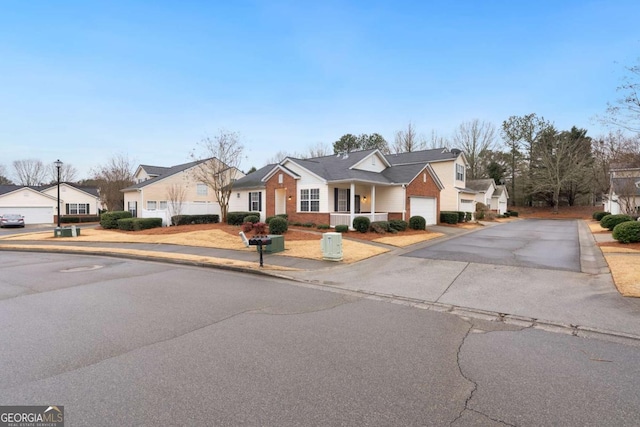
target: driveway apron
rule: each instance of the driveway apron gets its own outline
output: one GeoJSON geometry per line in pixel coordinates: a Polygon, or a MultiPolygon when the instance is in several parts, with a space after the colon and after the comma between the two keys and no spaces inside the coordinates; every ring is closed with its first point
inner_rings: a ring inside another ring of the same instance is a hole
{"type": "Polygon", "coordinates": [[[408,253],[404,256],[439,260],[460,261],[464,262],[522,267],[553,269],[580,272],[580,247],[577,230],[577,221],[526,220],[504,224],[498,227],[492,227],[469,234],[462,239],[453,239],[408,253]]]}

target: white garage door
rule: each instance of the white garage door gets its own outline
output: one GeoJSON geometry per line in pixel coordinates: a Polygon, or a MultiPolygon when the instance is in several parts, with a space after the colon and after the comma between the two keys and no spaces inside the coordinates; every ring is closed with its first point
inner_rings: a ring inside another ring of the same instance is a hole
{"type": "Polygon", "coordinates": [[[18,206],[16,207],[0,207],[0,214],[19,214],[25,217],[25,225],[36,224],[50,224],[54,222],[54,207],[22,207],[18,206]]]}
{"type": "Polygon", "coordinates": [[[436,202],[436,198],[432,197],[417,197],[413,196],[415,197],[410,197],[410,216],[421,216],[425,218],[427,225],[433,225],[437,224],[436,212],[437,212],[436,202]]]}

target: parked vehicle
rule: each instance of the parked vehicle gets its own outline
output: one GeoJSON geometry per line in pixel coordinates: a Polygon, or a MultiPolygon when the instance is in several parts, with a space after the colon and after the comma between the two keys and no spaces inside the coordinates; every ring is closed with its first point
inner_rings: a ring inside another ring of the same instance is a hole
{"type": "Polygon", "coordinates": [[[25,227],[24,216],[17,214],[6,214],[0,216],[0,228],[9,227],[25,227]]]}

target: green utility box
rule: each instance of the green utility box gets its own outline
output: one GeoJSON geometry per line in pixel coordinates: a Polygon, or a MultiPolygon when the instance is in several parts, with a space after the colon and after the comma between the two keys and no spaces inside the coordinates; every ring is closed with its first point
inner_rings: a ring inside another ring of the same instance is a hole
{"type": "MultiPolygon", "coordinates": [[[[274,253],[281,252],[285,250],[284,243],[284,235],[273,235],[271,234],[266,236],[271,240],[270,244],[263,246],[262,250],[265,253],[274,253]]],[[[259,251],[258,247],[255,248],[259,251]]]]}
{"type": "Polygon", "coordinates": [[[71,227],[65,227],[55,228],[54,231],[54,237],[73,237],[80,236],[80,228],[73,226],[71,227]]]}

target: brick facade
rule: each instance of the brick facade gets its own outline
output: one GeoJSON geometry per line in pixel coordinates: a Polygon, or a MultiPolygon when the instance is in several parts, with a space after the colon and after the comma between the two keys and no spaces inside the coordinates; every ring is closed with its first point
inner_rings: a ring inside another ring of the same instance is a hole
{"type": "Polygon", "coordinates": [[[411,219],[410,204],[410,196],[436,197],[436,221],[440,223],[440,190],[431,174],[425,169],[413,181],[407,185],[405,202],[407,209],[407,215],[406,220],[411,219]],[[426,183],[424,179],[426,173],[426,183]]]}

